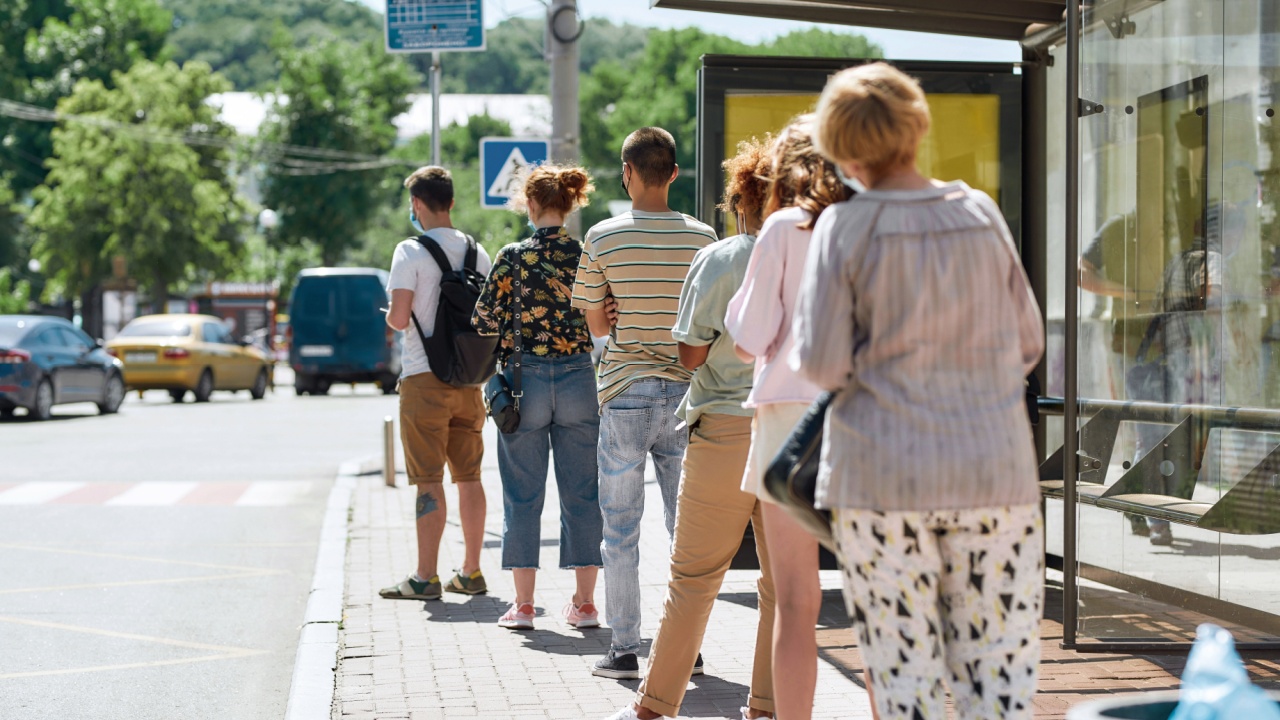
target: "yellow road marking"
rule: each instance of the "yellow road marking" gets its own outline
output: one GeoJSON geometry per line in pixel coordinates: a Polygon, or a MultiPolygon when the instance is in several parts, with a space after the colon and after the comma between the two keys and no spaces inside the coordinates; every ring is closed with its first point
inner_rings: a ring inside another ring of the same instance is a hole
{"type": "Polygon", "coordinates": [[[143,668],[243,658],[267,654],[269,651],[219,645],[115,631],[36,620],[0,616],[0,622],[71,632],[76,632],[113,638],[158,644],[191,649],[211,651],[217,654],[196,657],[54,670],[32,671],[0,674],[0,680],[143,668]]]}
{"type": "Polygon", "coordinates": [[[0,595],[94,589],[171,584],[186,582],[197,582],[252,577],[259,577],[280,574],[284,571],[272,570],[249,571],[200,576],[128,581],[119,581],[25,588],[6,589],[0,590],[0,595]]]}
{"type": "Polygon", "coordinates": [[[186,566],[229,570],[243,572],[266,572],[274,574],[284,572],[273,570],[265,570],[261,568],[227,565],[141,556],[108,553],[28,545],[5,543],[0,543],[0,548],[58,553],[65,554],[137,561],[186,566]]]}
{"type": "Polygon", "coordinates": [[[221,655],[214,655],[183,659],[145,662],[58,670],[22,672],[18,673],[0,674],[0,680],[62,675],[156,667],[231,659],[237,659],[266,653],[266,651],[254,651],[244,653],[221,655]]]}

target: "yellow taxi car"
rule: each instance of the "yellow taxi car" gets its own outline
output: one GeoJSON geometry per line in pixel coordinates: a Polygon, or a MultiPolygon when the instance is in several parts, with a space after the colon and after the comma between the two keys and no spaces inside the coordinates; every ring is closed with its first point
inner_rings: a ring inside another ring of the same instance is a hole
{"type": "Polygon", "coordinates": [[[190,314],[159,314],[139,317],[129,323],[106,346],[107,351],[123,362],[125,385],[134,390],[167,389],[175,402],[182,402],[187,392],[192,391],[197,402],[206,402],[214,390],[248,390],[254,400],[262,399],[273,382],[273,362],[259,349],[242,340],[235,341],[222,320],[214,316],[190,314]]]}

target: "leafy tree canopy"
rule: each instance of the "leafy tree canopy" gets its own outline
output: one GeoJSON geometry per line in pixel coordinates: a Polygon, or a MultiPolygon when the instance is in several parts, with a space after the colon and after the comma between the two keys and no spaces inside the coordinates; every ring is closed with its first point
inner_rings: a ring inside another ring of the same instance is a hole
{"type": "MultiPolygon", "coordinates": [[[[386,54],[380,44],[325,41],[303,48],[287,47],[288,37],[278,36],[280,79],[276,103],[261,132],[263,139],[276,143],[379,156],[387,154],[395,144],[396,132],[391,120],[408,109],[408,93],[419,84],[419,78],[399,57],[386,54]]],[[[370,209],[387,201],[382,169],[333,172],[320,165],[294,162],[288,165],[275,164],[268,170],[263,203],[277,212],[281,223],[273,238],[282,245],[298,245],[308,242],[316,244],[326,265],[336,264],[357,241],[370,220],[370,209]]]]}
{"type": "Polygon", "coordinates": [[[112,258],[121,257],[128,261],[129,274],[150,284],[152,298],[162,307],[171,285],[202,270],[216,272],[231,261],[245,211],[227,174],[228,153],[223,146],[235,132],[217,120],[216,111],[205,102],[211,94],[227,91],[229,84],[203,63],[190,63],[184,67],[141,61],[128,72],[113,75],[114,90],[97,80],[80,80],[71,95],[59,103],[59,112],[92,118],[97,122],[65,121],[53,132],[53,151],[47,183],[35,190],[29,222],[38,239],[34,251],[54,289],[68,295],[85,292],[109,275],[112,258]],[[198,150],[179,140],[197,138],[198,150]]]}
{"type": "MultiPolygon", "coordinates": [[[[79,80],[92,80],[111,88],[115,72],[128,70],[136,61],[159,58],[170,23],[170,16],[152,0],[5,0],[0,3],[0,96],[52,109],[60,99],[69,95],[79,80]]],[[[50,125],[0,116],[0,163],[13,169],[11,186],[19,197],[45,180],[44,160],[51,154],[50,125]]]]}
{"type": "Polygon", "coordinates": [[[269,90],[279,78],[273,37],[278,28],[287,28],[295,47],[304,47],[318,41],[382,42],[383,26],[381,17],[363,5],[345,0],[159,0],[174,14],[173,29],[168,38],[168,49],[178,61],[202,60],[230,80],[238,90],[269,90]]]}

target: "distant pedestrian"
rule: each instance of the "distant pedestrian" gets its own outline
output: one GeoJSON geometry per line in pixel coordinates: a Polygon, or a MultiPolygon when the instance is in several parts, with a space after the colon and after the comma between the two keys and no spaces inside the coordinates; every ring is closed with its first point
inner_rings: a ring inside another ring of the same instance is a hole
{"type": "Polygon", "coordinates": [[[1043,595],[1043,531],[1035,452],[1024,397],[1024,377],[1039,362],[1044,346],[1044,325],[1007,225],[993,199],[961,182],[944,183],[922,176],[916,166],[918,146],[930,126],[929,108],[917,82],[889,65],[878,63],[842,71],[831,79],[818,101],[818,150],[869,189],[824,211],[815,228],[794,320],[795,357],[799,374],[822,389],[838,392],[827,417],[816,502],[834,511],[833,529],[843,560],[846,602],[860,635],[860,648],[881,720],[940,720],[947,717],[945,702],[949,685],[958,720],[1032,719],[1040,650],[1039,633],[1043,595]]]}
{"type": "Polygon", "coordinates": [[[674,533],[677,488],[688,435],[674,413],[688,390],[691,373],[680,364],[671,330],[676,320],[682,286],[695,253],[717,239],[709,226],[668,208],[668,188],[678,175],[674,137],[662,128],[641,128],[628,136],[622,147],[622,183],[633,203],[633,210],[598,224],[588,231],[574,289],[574,306],[584,309],[592,335],[610,337],[599,367],[597,388],[601,411],[598,451],[600,503],[604,522],[603,554],[606,588],[606,616],[613,633],[609,654],[595,664],[593,674],[613,678],[640,678],[637,654],[641,644],[640,627],[639,546],[640,522],[644,509],[646,456],[652,456],[663,501],[668,533],[674,533]],[[616,328],[610,321],[608,298],[617,300],[616,328]]]}
{"type": "Polygon", "coordinates": [[[788,125],[772,145],[766,174],[771,180],[765,205],[765,223],[753,250],[743,283],[728,307],[725,323],[743,357],[755,360],[754,386],[746,404],[755,408],[751,450],[741,488],[763,499],[765,535],[772,560],[771,573],[776,590],[776,616],[772,636],[774,676],[788,678],[774,689],[778,715],[789,720],[806,720],[811,717],[817,674],[817,652],[815,628],[822,601],[819,579],[819,551],[817,541],[776,504],[764,489],[762,478],[769,464],[821,390],[792,371],[787,362],[792,349],[792,318],[815,223],[828,206],[848,199],[853,192],[842,183],[833,165],[819,154],[813,144],[814,116],[805,114],[788,125]]]}
{"type": "Polygon", "coordinates": [[[383,598],[427,600],[440,599],[443,590],[474,595],[488,590],[479,566],[487,505],[481,479],[485,412],[480,387],[454,387],[434,376],[419,334],[432,337],[443,271],[429,247],[435,245],[455,270],[461,269],[470,253],[474,253],[475,270],[483,274],[490,270],[489,256],[473,239],[453,227],[450,214],[455,201],[452,177],[445,168],[430,166],[415,171],[404,183],[410,194],[410,222],[421,235],[400,242],[393,256],[388,287],[392,295],[386,323],[394,329],[404,331],[416,322],[417,327],[405,333],[402,355],[402,374],[399,382],[401,435],[409,482],[417,488],[415,508],[418,552],[418,568],[400,583],[379,591],[383,598]],[[446,466],[459,494],[459,512],[465,545],[464,566],[443,587],[437,573],[438,552],[446,524],[446,504],[443,483],[446,466]]]}
{"type": "Polygon", "coordinates": [[[763,143],[742,143],[737,155],[725,163],[728,177],[722,209],[736,217],[739,234],[704,247],[695,256],[686,279],[672,336],[677,340],[681,365],[694,372],[690,387],[676,414],[688,425],[688,444],[683,463],[669,582],[658,632],[651,648],[647,672],[635,703],[620,710],[609,720],[645,720],[678,715],[691,674],[700,669],[698,658],[702,639],[723,578],[740,546],[748,522],[753,525],[762,575],[757,584],[759,616],[749,697],[742,713],[744,720],[773,716],[775,691],[771,657],[774,618],[773,589],[760,504],[756,496],[739,489],[750,446],[752,410],[743,406],[752,388],[752,366],[735,355],[733,338],[725,329],[724,318],[730,299],[742,283],[760,225],[769,168],[763,143]]]}
{"type": "Polygon", "coordinates": [[[502,567],[513,571],[516,595],[510,608],[497,623],[511,629],[533,629],[535,584],[540,554],[541,522],[549,461],[553,457],[560,504],[559,567],[576,571],[576,592],[561,611],[568,624],[581,629],[600,626],[593,596],[601,562],[602,518],[599,504],[596,454],[599,435],[599,407],[595,393],[595,374],[591,356],[593,345],[583,311],[572,306],[572,289],[583,245],[570,236],[564,221],[576,210],[586,205],[593,186],[585,170],[544,165],[531,171],[515,200],[515,208],[526,212],[534,229],[532,237],[501,249],[475,310],[473,324],[481,333],[501,336],[502,368],[508,383],[515,389],[513,353],[521,348],[519,429],[498,435],[498,458],[503,487],[504,514],[502,552],[502,567]],[[522,306],[520,334],[516,335],[513,300],[518,287],[522,306]]]}

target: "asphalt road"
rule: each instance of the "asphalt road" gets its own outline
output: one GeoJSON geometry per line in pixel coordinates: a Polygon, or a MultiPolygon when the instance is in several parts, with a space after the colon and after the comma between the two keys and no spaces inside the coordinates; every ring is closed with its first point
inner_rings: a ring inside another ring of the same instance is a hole
{"type": "Polygon", "coordinates": [[[132,394],[118,416],[98,417],[92,405],[58,407],[54,421],[0,421],[0,719],[17,720],[52,718],[280,718],[284,713],[326,497],[340,464],[380,452],[382,417],[396,414],[396,397],[383,397],[371,386],[334,388],[331,397],[298,397],[284,384],[264,401],[252,402],[246,393],[215,393],[212,403],[173,405],[165,393],[132,394]]]}

